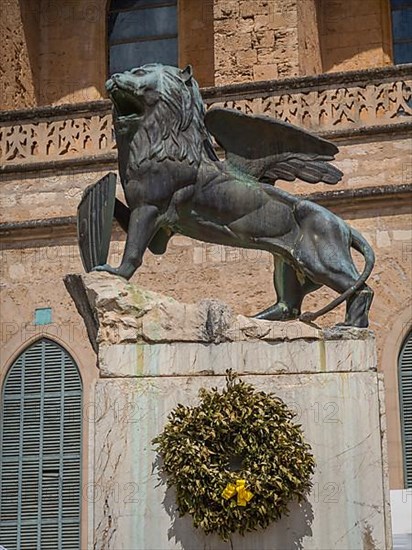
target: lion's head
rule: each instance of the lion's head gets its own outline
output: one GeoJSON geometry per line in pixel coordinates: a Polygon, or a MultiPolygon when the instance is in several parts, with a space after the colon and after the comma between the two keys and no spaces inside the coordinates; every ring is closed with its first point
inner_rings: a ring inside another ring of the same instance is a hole
{"type": "Polygon", "coordinates": [[[200,162],[201,150],[205,141],[210,142],[210,137],[204,125],[204,117],[205,111],[198,85],[192,75],[191,67],[181,70],[175,67],[158,64],[149,64],[123,73],[114,74],[107,82],[106,86],[114,106],[114,121],[118,142],[126,139],[133,155],[133,162],[139,165],[146,160],[156,160],[161,161],[165,159],[187,161],[191,164],[200,162]]]}

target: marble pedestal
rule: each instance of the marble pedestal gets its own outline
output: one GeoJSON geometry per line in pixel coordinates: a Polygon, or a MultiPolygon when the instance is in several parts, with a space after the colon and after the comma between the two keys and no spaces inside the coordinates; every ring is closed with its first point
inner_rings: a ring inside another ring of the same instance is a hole
{"type": "Polygon", "coordinates": [[[235,315],[223,304],[211,300],[189,305],[141,289],[115,277],[96,273],[83,276],[69,276],[65,282],[86,322],[91,340],[97,351],[101,375],[95,387],[92,464],[94,496],[90,512],[94,548],[98,550],[160,550],[173,549],[196,550],[295,550],[382,550],[391,548],[382,381],[376,370],[374,334],[364,329],[320,330],[298,322],[280,323],[258,321],[235,315]],[[313,488],[306,503],[291,506],[289,515],[263,531],[232,537],[231,543],[223,543],[218,537],[205,535],[193,527],[189,515],[179,519],[174,503],[173,489],[167,490],[159,480],[156,454],[150,441],[162,430],[169,412],[179,403],[196,405],[199,387],[224,386],[224,373],[229,366],[259,389],[276,394],[295,410],[317,462],[313,488]]]}

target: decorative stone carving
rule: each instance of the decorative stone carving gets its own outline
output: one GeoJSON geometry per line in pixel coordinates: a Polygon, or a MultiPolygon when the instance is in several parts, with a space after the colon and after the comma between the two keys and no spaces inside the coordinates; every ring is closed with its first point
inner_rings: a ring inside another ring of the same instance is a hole
{"type": "MultiPolygon", "coordinates": [[[[392,68],[357,72],[342,78],[342,74],[321,75],[317,77],[306,77],[261,83],[233,85],[222,88],[208,88],[204,92],[205,103],[210,107],[222,106],[236,109],[249,114],[264,114],[326,134],[330,132],[381,125],[395,125],[412,120],[412,71],[407,68],[392,68]]],[[[64,118],[57,107],[55,116],[51,108],[37,109],[31,117],[27,111],[20,120],[17,112],[14,118],[12,111],[0,114],[0,163],[6,166],[92,157],[103,158],[115,151],[109,102],[94,102],[88,107],[84,105],[65,106],[64,118]]]]}
{"type": "Polygon", "coordinates": [[[312,129],[325,131],[371,125],[392,124],[412,115],[411,101],[412,97],[411,83],[407,81],[398,81],[380,84],[367,84],[363,86],[350,86],[283,93],[276,93],[234,100],[218,100],[210,105],[236,109],[248,114],[262,114],[278,118],[290,123],[312,129]]]}
{"type": "Polygon", "coordinates": [[[78,117],[74,111],[73,115],[63,119],[34,122],[8,123],[0,127],[0,159],[2,163],[8,163],[17,164],[31,162],[55,161],[61,159],[100,155],[113,151],[116,147],[112,134],[112,120],[110,114],[92,114],[78,117]]]}

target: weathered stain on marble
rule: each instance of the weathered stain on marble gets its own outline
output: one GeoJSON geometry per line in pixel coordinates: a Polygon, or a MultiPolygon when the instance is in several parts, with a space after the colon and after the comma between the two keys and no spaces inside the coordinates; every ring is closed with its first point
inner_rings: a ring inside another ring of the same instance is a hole
{"type": "Polygon", "coordinates": [[[276,548],[307,550],[332,550],[363,549],[373,543],[377,549],[391,550],[389,516],[383,389],[377,371],[374,335],[365,329],[323,330],[300,323],[271,323],[234,315],[226,305],[213,300],[195,304],[182,304],[158,294],[131,287],[124,280],[105,274],[81,275],[77,300],[87,300],[95,316],[85,322],[97,322],[100,377],[95,388],[94,461],[91,470],[95,473],[94,530],[95,550],[146,549],[179,550],[272,550],[276,548]],[[261,390],[273,393],[283,399],[295,412],[315,455],[317,465],[311,493],[301,505],[291,504],[291,514],[261,532],[232,537],[231,545],[194,529],[190,517],[178,518],[172,487],[168,490],[158,475],[158,458],[150,442],[162,429],[171,410],[179,403],[196,405],[200,387],[225,387],[225,371],[229,367],[261,390]]]}
{"type": "MultiPolygon", "coordinates": [[[[303,548],[307,550],[363,548],[364,526],[367,521],[377,548],[385,548],[385,501],[382,470],[381,434],[377,374],[366,369],[360,372],[288,374],[268,374],[263,364],[262,373],[241,376],[263,391],[273,391],[297,412],[296,420],[302,424],[307,441],[311,444],[317,461],[313,490],[303,507],[293,506],[293,514],[262,532],[249,534],[245,537],[233,536],[233,549],[242,550],[284,548],[303,548]]],[[[108,378],[99,380],[96,390],[96,405],[102,411],[95,424],[96,478],[102,489],[102,504],[95,504],[95,534],[99,550],[116,550],[120,548],[146,549],[151,548],[190,550],[197,548],[229,550],[230,546],[213,537],[206,537],[191,526],[190,518],[178,518],[174,505],[173,492],[158,482],[157,457],[151,444],[151,439],[160,432],[170,411],[179,403],[193,405],[198,401],[197,393],[200,387],[224,387],[224,377],[220,375],[211,377],[198,375],[131,378],[108,378]],[[135,499],[128,498],[128,492],[134,486],[136,490],[135,499]],[[117,498],[112,489],[113,484],[119,488],[117,498]],[[113,523],[108,537],[109,515],[113,523]],[[105,457],[110,448],[110,458],[105,457]]]]}
{"type": "Polygon", "coordinates": [[[99,351],[99,366],[102,377],[182,376],[223,375],[228,367],[242,374],[264,373],[264,374],[287,373],[348,372],[376,370],[376,364],[373,339],[357,341],[345,340],[338,343],[334,341],[309,341],[301,339],[290,342],[228,342],[217,345],[213,344],[188,343],[183,346],[179,343],[159,344],[129,344],[101,345],[99,351]]]}
{"type": "Polygon", "coordinates": [[[291,341],[302,338],[317,340],[321,337],[320,332],[316,327],[298,321],[284,322],[263,321],[234,314],[226,304],[216,300],[205,300],[192,304],[185,304],[167,296],[143,289],[120,278],[106,273],[95,272],[83,275],[71,275],[66,277],[66,284],[73,290],[72,297],[78,305],[87,301],[93,313],[93,318],[85,319],[86,323],[98,324],[98,344],[116,344],[134,342],[158,343],[171,342],[194,342],[215,343],[251,340],[278,341],[291,341]]]}

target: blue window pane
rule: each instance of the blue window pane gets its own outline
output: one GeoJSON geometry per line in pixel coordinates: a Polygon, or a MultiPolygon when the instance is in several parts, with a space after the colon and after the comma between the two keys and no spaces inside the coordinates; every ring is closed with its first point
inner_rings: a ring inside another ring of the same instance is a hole
{"type": "Polygon", "coordinates": [[[134,11],[123,12],[110,14],[109,19],[109,38],[111,45],[114,41],[129,39],[131,40],[146,37],[155,37],[161,35],[177,35],[177,15],[176,6],[162,7],[154,9],[145,9],[134,11]]]}
{"type": "Polygon", "coordinates": [[[392,9],[395,9],[408,6],[412,7],[412,0],[391,0],[391,5],[392,9]]]}
{"type": "Polygon", "coordinates": [[[110,47],[110,74],[117,72],[122,72],[149,63],[159,63],[176,66],[178,54],[177,49],[177,38],[170,39],[147,41],[125,44],[116,45],[110,47]]]}
{"type": "Polygon", "coordinates": [[[412,38],[412,9],[407,9],[403,10],[392,11],[393,34],[394,42],[400,40],[412,38]]]}
{"type": "Polygon", "coordinates": [[[37,325],[44,325],[51,324],[52,322],[52,309],[50,308],[37,308],[36,310],[35,308],[34,324],[37,325]]]}
{"type": "Polygon", "coordinates": [[[110,5],[110,11],[114,10],[118,10],[138,8],[145,7],[158,4],[176,4],[176,0],[113,0],[110,5]]]}
{"type": "Polygon", "coordinates": [[[400,43],[394,44],[394,60],[395,64],[403,64],[412,62],[412,42],[407,43],[400,43]]]}

